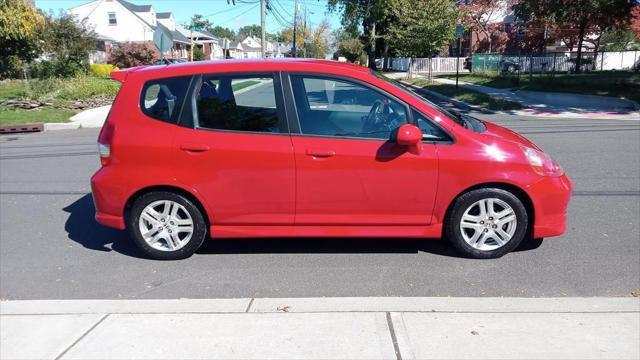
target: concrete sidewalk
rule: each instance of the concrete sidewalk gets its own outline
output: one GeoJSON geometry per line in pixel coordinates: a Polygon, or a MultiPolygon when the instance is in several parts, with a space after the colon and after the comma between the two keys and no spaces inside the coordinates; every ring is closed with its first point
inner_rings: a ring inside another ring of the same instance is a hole
{"type": "MultiPolygon", "coordinates": [[[[636,102],[612,97],[564,93],[516,90],[494,88],[476,84],[459,81],[461,87],[522,104],[529,108],[525,110],[505,111],[505,113],[532,116],[559,117],[589,117],[605,119],[631,119],[636,120],[640,119],[640,107],[636,102]]],[[[444,84],[455,85],[455,80],[443,78],[434,78],[435,82],[444,84]]]]}
{"type": "Polygon", "coordinates": [[[5,301],[0,303],[0,358],[5,359],[32,358],[69,359],[116,359],[133,358],[156,359],[265,359],[460,359],[465,358],[520,359],[636,359],[640,357],[640,298],[298,298],[244,299],[112,300],[59,300],[5,301]]]}

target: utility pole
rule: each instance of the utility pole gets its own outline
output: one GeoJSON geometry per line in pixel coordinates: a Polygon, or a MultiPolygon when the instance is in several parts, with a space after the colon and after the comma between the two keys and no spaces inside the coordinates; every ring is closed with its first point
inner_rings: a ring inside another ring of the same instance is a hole
{"type": "Polygon", "coordinates": [[[194,44],[193,29],[191,29],[190,32],[190,57],[189,59],[192,63],[193,59],[193,52],[194,44]]]}
{"type": "Polygon", "coordinates": [[[266,54],[265,29],[265,20],[266,12],[265,1],[267,0],[260,0],[261,12],[261,46],[262,58],[266,58],[266,54]]]}
{"type": "Polygon", "coordinates": [[[297,36],[297,32],[298,4],[298,0],[294,0],[294,12],[293,33],[293,38],[292,55],[294,58],[297,57],[297,50],[296,46],[297,36]]]}

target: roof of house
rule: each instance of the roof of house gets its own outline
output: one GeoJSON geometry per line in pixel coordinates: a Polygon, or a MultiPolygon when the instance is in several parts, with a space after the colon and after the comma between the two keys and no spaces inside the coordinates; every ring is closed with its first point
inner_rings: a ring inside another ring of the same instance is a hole
{"type": "Polygon", "coordinates": [[[116,0],[122,5],[129,10],[135,12],[148,12],[150,11],[152,6],[150,5],[137,5],[124,0],[116,0]]]}
{"type": "Polygon", "coordinates": [[[170,12],[160,12],[156,13],[156,18],[159,19],[167,19],[171,17],[172,13],[170,12]]]}

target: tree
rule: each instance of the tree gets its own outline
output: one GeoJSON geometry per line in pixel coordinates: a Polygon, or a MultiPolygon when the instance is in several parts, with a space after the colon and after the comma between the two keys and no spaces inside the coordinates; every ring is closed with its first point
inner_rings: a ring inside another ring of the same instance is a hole
{"type": "Polygon", "coordinates": [[[240,28],[237,32],[237,37],[240,41],[241,40],[248,36],[256,36],[260,37],[261,33],[261,26],[256,24],[252,24],[254,25],[247,25],[240,28]]]}
{"type": "Polygon", "coordinates": [[[592,34],[600,35],[603,31],[616,27],[620,27],[624,24],[629,22],[634,1],[628,0],[550,0],[543,2],[539,0],[521,0],[514,7],[515,16],[527,22],[549,23],[557,28],[564,29],[577,29],[577,45],[576,72],[580,72],[583,63],[582,54],[583,44],[587,35],[592,34]]]}
{"type": "Polygon", "coordinates": [[[212,28],[207,31],[216,37],[223,39],[221,38],[226,38],[232,40],[236,37],[236,35],[234,31],[228,28],[225,28],[220,26],[216,26],[212,28]]]}
{"type": "Polygon", "coordinates": [[[43,42],[43,49],[54,69],[54,76],[66,77],[75,75],[76,73],[88,70],[89,62],[89,54],[96,49],[96,45],[97,41],[95,33],[85,22],[78,22],[74,16],[61,11],[57,17],[52,14],[46,17],[46,23],[43,31],[41,35],[43,42]]]}
{"type": "Polygon", "coordinates": [[[346,58],[350,62],[354,63],[361,60],[365,54],[363,45],[359,39],[355,38],[347,38],[339,41],[337,46],[337,50],[332,57],[336,60],[341,56],[346,58]]]}
{"type": "Polygon", "coordinates": [[[40,44],[39,39],[39,35],[44,26],[44,18],[32,5],[28,4],[26,0],[0,0],[0,49],[2,49],[2,55],[0,58],[0,78],[19,76],[24,63],[29,62],[38,56],[40,44]]]}
{"type": "Polygon", "coordinates": [[[387,39],[398,54],[411,57],[430,57],[449,44],[455,37],[455,25],[459,18],[459,13],[450,0],[394,0],[392,11],[397,20],[389,25],[387,39]]]}
{"type": "Polygon", "coordinates": [[[637,40],[640,40],[640,4],[636,4],[632,9],[630,23],[630,29],[635,35],[637,40]]]}
{"type": "Polygon", "coordinates": [[[109,55],[108,62],[120,68],[125,68],[143,65],[153,64],[160,58],[160,54],[154,45],[147,43],[134,43],[128,42],[112,49],[109,55]]]}
{"type": "Polygon", "coordinates": [[[198,14],[194,14],[191,18],[189,23],[186,26],[187,29],[194,31],[210,31],[213,26],[213,24],[207,19],[202,16],[204,15],[198,14]]]}
{"type": "MultiPolygon", "coordinates": [[[[308,27],[305,28],[303,23],[299,23],[297,26],[296,47],[305,57],[312,58],[324,58],[329,48],[328,40],[329,32],[329,26],[327,22],[323,21],[316,28],[308,27]]],[[[278,36],[283,42],[293,43],[293,28],[287,28],[282,30],[278,36]]]]}
{"type": "MultiPolygon", "coordinates": [[[[331,11],[342,10],[342,24],[346,31],[352,33],[357,33],[361,25],[362,27],[362,38],[364,46],[368,56],[368,66],[373,69],[376,69],[375,59],[376,51],[376,43],[381,35],[380,27],[391,10],[393,0],[328,0],[328,9],[331,11]]],[[[411,5],[412,10],[415,7],[411,5]]]]}
{"type": "Polygon", "coordinates": [[[504,39],[503,34],[499,34],[502,30],[495,23],[503,20],[499,17],[504,16],[504,11],[513,5],[513,0],[469,0],[460,6],[465,24],[467,24],[469,29],[477,34],[482,33],[487,44],[486,51],[490,52],[494,51],[493,44],[494,39],[504,39]]]}

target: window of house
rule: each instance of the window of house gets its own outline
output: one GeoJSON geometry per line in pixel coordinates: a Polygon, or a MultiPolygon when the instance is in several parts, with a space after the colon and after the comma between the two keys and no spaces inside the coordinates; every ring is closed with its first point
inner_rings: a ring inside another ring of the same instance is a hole
{"type": "Polygon", "coordinates": [[[108,21],[109,25],[117,25],[116,13],[114,12],[109,12],[108,15],[108,21]]]}
{"type": "Polygon", "coordinates": [[[407,123],[406,106],[377,91],[356,83],[330,78],[299,76],[292,76],[291,78],[300,127],[303,134],[348,137],[388,139],[392,130],[407,123]]]}
{"type": "Polygon", "coordinates": [[[286,128],[278,114],[274,84],[273,78],[269,75],[263,76],[219,76],[203,76],[200,85],[195,92],[197,112],[197,127],[208,129],[271,133],[287,132],[286,128]]]}
{"type": "Polygon", "coordinates": [[[185,77],[178,77],[153,80],[146,83],[143,88],[140,103],[140,107],[147,116],[163,121],[173,123],[178,123],[180,112],[186,96],[191,79],[190,75],[185,77]]]}

